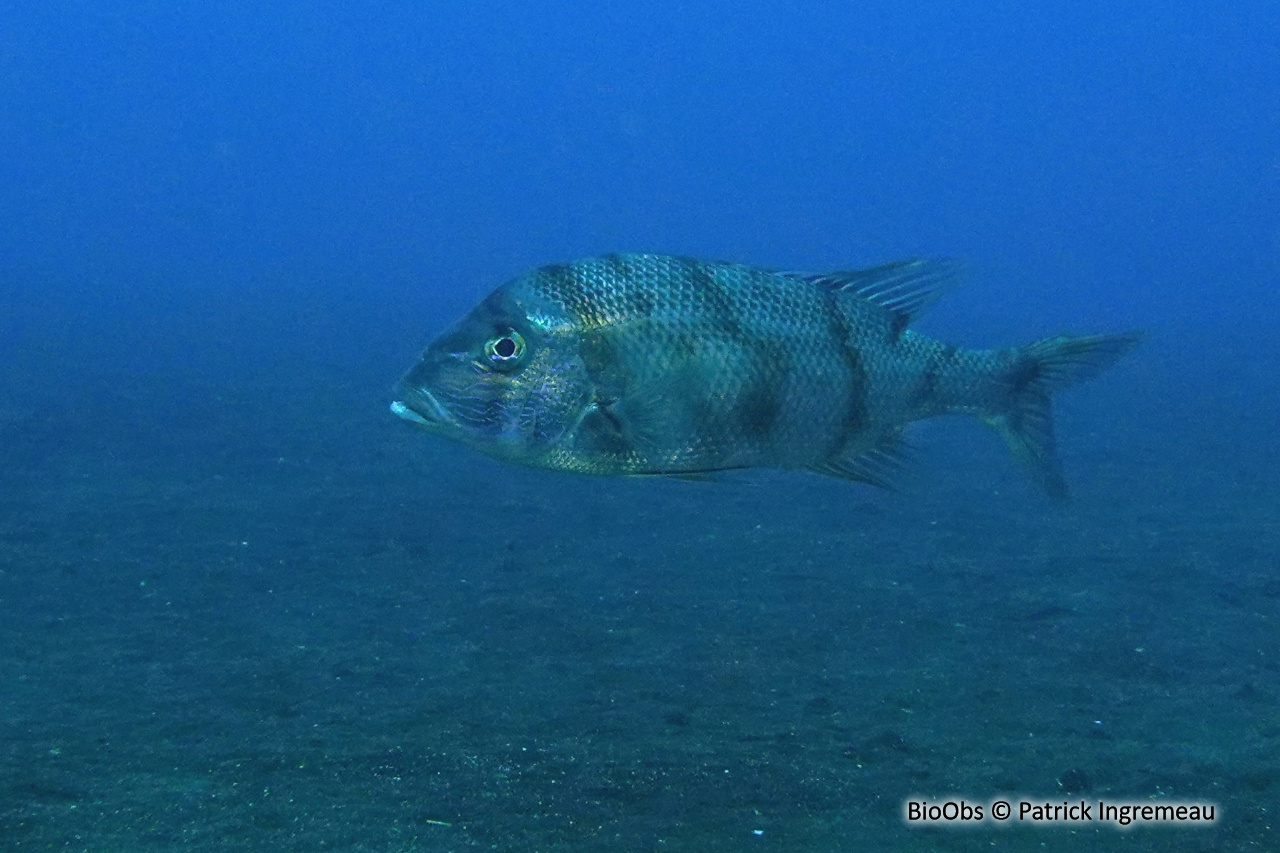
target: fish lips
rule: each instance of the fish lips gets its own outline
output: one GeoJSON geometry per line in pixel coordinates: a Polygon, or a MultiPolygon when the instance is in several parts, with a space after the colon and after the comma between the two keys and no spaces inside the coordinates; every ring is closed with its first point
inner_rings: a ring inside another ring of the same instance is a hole
{"type": "Polygon", "coordinates": [[[409,422],[428,428],[452,425],[453,419],[432,393],[424,388],[401,385],[398,390],[400,398],[391,403],[390,408],[393,414],[409,422]]]}

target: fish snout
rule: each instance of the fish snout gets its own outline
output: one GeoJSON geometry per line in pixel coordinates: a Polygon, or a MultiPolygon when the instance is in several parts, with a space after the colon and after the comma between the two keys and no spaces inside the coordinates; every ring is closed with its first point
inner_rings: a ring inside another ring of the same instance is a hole
{"type": "Polygon", "coordinates": [[[454,420],[429,390],[402,383],[397,388],[397,399],[391,403],[390,408],[393,414],[407,421],[423,426],[436,426],[449,424],[454,420]]]}

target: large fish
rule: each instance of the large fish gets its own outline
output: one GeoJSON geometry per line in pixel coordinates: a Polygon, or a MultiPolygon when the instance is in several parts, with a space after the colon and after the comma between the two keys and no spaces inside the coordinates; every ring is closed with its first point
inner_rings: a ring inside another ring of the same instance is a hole
{"type": "Polygon", "coordinates": [[[954,413],[974,414],[997,430],[1049,495],[1062,499],[1067,490],[1055,450],[1050,404],[1052,393],[1099,373],[1137,343],[1136,334],[1049,338],[1023,347],[985,350],[954,347],[916,333],[907,326],[956,271],[953,261],[908,261],[860,271],[805,274],[652,254],[616,254],[536,269],[503,285],[430,345],[398,386],[392,412],[431,431],[508,461],[554,469],[601,474],[695,475],[728,469],[766,467],[808,470],[887,487],[899,465],[899,435],[911,421],[954,413]]]}

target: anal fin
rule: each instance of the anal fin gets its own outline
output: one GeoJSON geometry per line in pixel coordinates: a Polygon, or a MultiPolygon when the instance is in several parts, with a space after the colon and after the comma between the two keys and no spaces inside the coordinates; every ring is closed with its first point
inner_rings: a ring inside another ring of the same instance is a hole
{"type": "Polygon", "coordinates": [[[809,470],[822,474],[865,483],[892,491],[898,491],[898,486],[909,465],[909,450],[897,433],[883,439],[873,448],[833,457],[819,464],[810,466],[809,470]]]}

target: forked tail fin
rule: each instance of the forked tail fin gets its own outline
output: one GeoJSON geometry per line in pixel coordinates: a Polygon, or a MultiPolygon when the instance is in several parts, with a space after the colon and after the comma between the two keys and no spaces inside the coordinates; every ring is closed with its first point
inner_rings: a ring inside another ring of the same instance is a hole
{"type": "Polygon", "coordinates": [[[1022,348],[999,381],[1006,386],[1008,405],[999,411],[984,415],[983,420],[999,432],[1015,456],[1026,465],[1034,480],[1054,499],[1065,500],[1068,492],[1056,451],[1051,409],[1051,397],[1054,392],[1092,378],[1110,366],[1139,342],[1139,334],[1047,338],[1022,348]]]}

